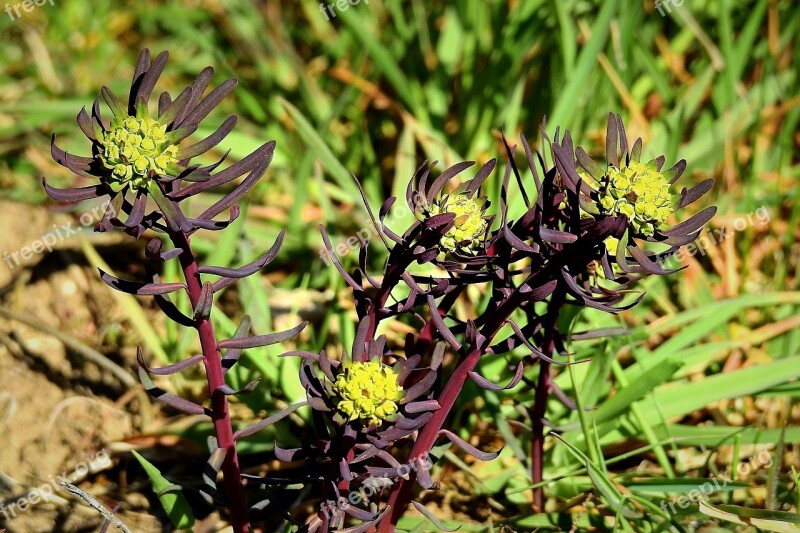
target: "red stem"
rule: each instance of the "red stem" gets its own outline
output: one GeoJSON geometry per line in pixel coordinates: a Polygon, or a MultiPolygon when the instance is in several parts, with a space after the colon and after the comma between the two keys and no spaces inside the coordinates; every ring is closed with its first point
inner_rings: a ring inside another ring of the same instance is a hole
{"type": "MultiPolygon", "coordinates": [[[[396,264],[390,260],[388,264],[392,265],[382,281],[381,284],[372,300],[370,309],[368,310],[369,324],[366,339],[367,344],[373,341],[380,321],[384,318],[382,310],[385,306],[392,291],[400,280],[403,272],[406,270],[411,261],[407,256],[401,256],[396,264]]],[[[367,350],[365,350],[362,359],[367,362],[368,359],[367,350]]]]}
{"type": "MultiPolygon", "coordinates": [[[[551,367],[549,362],[542,360],[540,364],[540,371],[537,384],[534,404],[530,412],[530,416],[532,420],[531,455],[531,469],[532,481],[534,485],[541,482],[543,477],[544,435],[544,417],[546,413],[546,407],[550,391],[551,367]]],[[[544,512],[544,496],[543,487],[539,486],[534,489],[533,506],[535,512],[544,512]]]]}
{"type": "MultiPolygon", "coordinates": [[[[483,329],[486,333],[484,342],[471,348],[470,352],[459,361],[458,365],[447,381],[438,400],[440,406],[422,429],[413,446],[409,458],[425,458],[434,445],[445,422],[469,376],[469,372],[474,370],[491,341],[503,325],[508,315],[516,309],[522,298],[518,290],[498,307],[483,329]]],[[[416,473],[412,470],[407,479],[401,479],[394,485],[389,500],[390,511],[378,526],[378,533],[391,533],[395,531],[396,524],[404,513],[409,501],[416,478],[416,473]]]]}
{"type": "MultiPolygon", "coordinates": [[[[459,361],[458,365],[447,381],[438,400],[440,406],[419,433],[410,453],[410,458],[426,457],[434,445],[445,422],[469,376],[469,372],[473,371],[485,351],[508,318],[524,301],[525,297],[518,289],[496,308],[481,329],[485,339],[481,345],[471,347],[471,351],[459,361]]],[[[392,489],[389,499],[390,511],[379,524],[378,533],[393,533],[409,502],[416,477],[413,469],[407,479],[401,479],[392,489]]],[[[548,315],[550,320],[545,323],[546,331],[545,348],[554,341],[556,322],[564,300],[564,293],[558,288],[551,298],[548,315]]],[[[539,286],[542,279],[550,279],[564,264],[559,261],[550,264],[526,280],[529,286],[539,286]]],[[[535,411],[545,409],[547,397],[541,402],[538,394],[549,394],[549,365],[541,368],[544,376],[539,378],[546,381],[546,386],[537,388],[537,393],[535,411]]],[[[541,471],[541,455],[537,461],[541,471]]],[[[541,421],[543,415],[537,419],[541,421]]],[[[543,426],[539,433],[543,433],[543,426]]]]}
{"type": "MultiPolygon", "coordinates": [[[[531,468],[532,482],[535,486],[543,480],[544,444],[544,423],[548,400],[551,390],[551,365],[548,361],[539,360],[540,370],[535,395],[534,404],[530,411],[532,426],[531,449],[531,468]]],[[[544,333],[542,352],[549,359],[555,351],[555,338],[558,333],[558,318],[564,303],[565,293],[559,289],[551,297],[543,327],[544,333]]],[[[534,496],[533,507],[535,512],[544,512],[544,486],[534,488],[534,496]]]]}
{"type": "MultiPolygon", "coordinates": [[[[201,316],[196,319],[196,327],[198,331],[204,359],[211,403],[211,416],[215,431],[218,447],[225,450],[225,457],[222,467],[224,487],[228,498],[231,524],[235,533],[247,533],[251,530],[248,515],[248,507],[244,491],[227,398],[219,389],[225,385],[223,369],[214,330],[210,318],[201,316]]],[[[195,308],[199,300],[202,287],[198,266],[190,247],[188,235],[182,233],[170,233],[170,237],[175,246],[182,249],[179,259],[183,270],[191,306],[195,308]]]]}

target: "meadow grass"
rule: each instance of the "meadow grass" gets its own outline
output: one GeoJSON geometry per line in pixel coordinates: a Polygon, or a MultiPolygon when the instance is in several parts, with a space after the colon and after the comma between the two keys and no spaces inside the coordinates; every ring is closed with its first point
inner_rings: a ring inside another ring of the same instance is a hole
{"type": "MultiPolygon", "coordinates": [[[[443,517],[469,531],[500,531],[502,523],[519,530],[589,528],[641,531],[690,530],[690,519],[723,523],[746,512],[723,504],[797,513],[800,428],[800,286],[799,83],[797,58],[800,10],[792,1],[688,1],[663,17],[649,0],[630,2],[586,0],[360,2],[327,21],[316,2],[185,1],[94,3],[55,1],[13,20],[0,15],[0,196],[45,209],[40,174],[63,186],[76,180],[48,160],[49,131],[56,131],[64,149],[85,152],[73,125],[75,109],[89,105],[101,83],[123,93],[140,47],[170,50],[173,58],[164,89],[177,88],[208,63],[217,66],[219,80],[235,72],[241,86],[215,116],[235,110],[243,120],[223,144],[235,161],[270,138],[279,142],[274,162],[237,224],[219,240],[197,241],[207,263],[230,265],[250,260],[286,226],[286,247],[269,277],[247,279],[236,296],[243,312],[253,317],[254,332],[269,331],[282,315],[314,310],[320,314],[300,349],[341,351],[352,344],[354,312],[336,296],[346,289],[333,268],[320,259],[319,223],[327,226],[335,244],[370,226],[350,173],[358,177],[374,210],[390,195],[403,196],[408,178],[423,160],[439,160],[441,168],[462,159],[486,160],[502,154],[501,131],[514,143],[521,133],[536,140],[542,120],[569,129],[578,142],[602,154],[605,118],[609,110],[623,114],[631,137],[643,136],[647,157],[665,153],[669,164],[683,157],[689,162],[684,184],[715,178],[712,200],[720,209],[710,228],[726,228],[727,236],[683,257],[684,272],[642,281],[646,296],[640,305],[617,316],[585,311],[575,328],[625,327],[626,335],[570,344],[574,366],[559,371],[556,381],[583,409],[568,409],[554,399],[547,409],[552,429],[545,462],[547,513],[531,515],[525,432],[514,400],[533,401],[524,383],[511,392],[466,391],[455,410],[466,440],[505,448],[499,459],[487,464],[468,463],[449,451],[436,473],[457,473],[486,509],[488,525],[474,521],[461,509],[434,500],[443,517]],[[748,470],[737,482],[708,495],[717,509],[661,505],[685,497],[722,472],[730,472],[765,449],[772,465],[748,470]],[[281,296],[281,312],[274,310],[276,290],[281,296]]],[[[277,358],[280,346],[248,351],[248,369],[235,374],[234,389],[259,374],[266,384],[245,400],[254,416],[302,399],[295,360],[277,358]]],[[[148,320],[145,302],[131,297],[118,301],[141,342],[157,357],[173,361],[195,349],[190,335],[148,320]]],[[[488,359],[480,372],[496,382],[510,379],[507,361],[488,359]]],[[[241,450],[246,454],[271,450],[272,437],[255,439],[241,450]]],[[[236,323],[217,311],[218,329],[232,335],[236,323]]],[[[104,264],[88,241],[83,246],[91,265],[104,264]]],[[[400,523],[407,530],[429,529],[418,517],[400,523]]],[[[381,247],[369,246],[371,265],[381,265],[381,247]]],[[[358,264],[356,250],[341,257],[346,267],[358,264]]],[[[520,198],[511,198],[511,216],[525,208],[520,198]]],[[[792,523],[793,517],[776,514],[759,518],[792,523]]],[[[303,412],[281,428],[303,423],[303,412]]],[[[402,323],[388,335],[402,340],[402,323]]],[[[166,270],[163,279],[178,279],[178,272],[166,270]]],[[[211,195],[191,207],[200,211],[211,195]]],[[[486,185],[497,193],[499,179],[486,185]]]]}

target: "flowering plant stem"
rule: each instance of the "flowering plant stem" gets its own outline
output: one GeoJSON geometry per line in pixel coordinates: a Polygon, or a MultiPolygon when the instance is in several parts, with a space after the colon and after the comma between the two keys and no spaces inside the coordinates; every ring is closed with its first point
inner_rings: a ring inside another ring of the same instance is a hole
{"type": "MultiPolygon", "coordinates": [[[[410,258],[406,256],[398,256],[398,262],[389,261],[390,267],[385,276],[381,286],[372,298],[367,312],[369,319],[369,325],[365,339],[366,343],[374,342],[376,333],[380,323],[385,317],[382,311],[390,296],[391,292],[400,280],[403,273],[411,262],[410,258]]],[[[321,508],[317,513],[317,519],[321,531],[327,531],[329,527],[329,517],[325,509],[321,508]]],[[[344,492],[348,491],[350,482],[342,479],[338,484],[339,491],[344,492]]],[[[355,453],[355,449],[351,449],[345,452],[345,457],[348,462],[353,460],[355,453]]],[[[368,351],[366,349],[359,360],[363,362],[368,360],[368,351]]],[[[324,489],[326,496],[329,489],[326,485],[324,489]]],[[[431,326],[430,322],[426,327],[431,326]]]]}
{"type": "MultiPolygon", "coordinates": [[[[474,344],[467,348],[437,399],[439,406],[429,421],[420,431],[410,453],[411,459],[427,456],[433,447],[461,391],[483,355],[491,353],[491,343],[511,315],[524,304],[531,287],[540,287],[556,278],[562,268],[586,263],[591,258],[593,245],[608,236],[604,233],[587,238],[584,243],[580,240],[568,247],[541,269],[528,277],[523,285],[528,289],[524,292],[518,288],[509,295],[491,312],[481,317],[483,322],[474,344]]],[[[378,527],[378,533],[393,533],[409,502],[417,474],[413,470],[407,479],[401,479],[393,486],[389,499],[390,510],[378,527]]],[[[565,301],[565,292],[559,288],[552,295],[549,305],[550,320],[546,324],[546,342],[551,353],[554,347],[558,315],[565,301]]],[[[538,414],[544,412],[549,392],[549,366],[543,367],[536,396],[536,406],[532,409],[538,414]]],[[[538,430],[542,437],[537,437],[536,430],[532,439],[532,450],[542,453],[543,427],[538,430]]],[[[537,466],[541,478],[542,460],[541,456],[532,464],[537,466]]],[[[440,308],[440,313],[444,313],[444,309],[440,308]]],[[[543,420],[541,415],[536,420],[543,420]]]]}
{"type": "MultiPolygon", "coordinates": [[[[433,412],[433,417],[422,429],[410,452],[410,458],[426,456],[433,447],[448,416],[467,380],[486,351],[491,341],[502,327],[506,319],[518,306],[522,298],[520,292],[516,291],[501,305],[482,329],[485,333],[483,340],[470,347],[469,352],[461,358],[438,398],[439,408],[433,412]]],[[[381,522],[378,533],[393,533],[397,523],[404,513],[409,501],[416,478],[415,472],[411,471],[408,479],[402,479],[394,486],[389,500],[390,512],[381,522]]]]}
{"type": "MultiPolygon", "coordinates": [[[[551,390],[551,363],[543,359],[539,361],[539,374],[535,394],[534,403],[530,411],[530,416],[532,424],[531,449],[531,467],[532,483],[536,485],[540,484],[543,478],[544,444],[544,423],[549,395],[551,390]]],[[[555,349],[555,335],[557,335],[558,319],[560,311],[564,304],[564,296],[563,291],[557,289],[549,303],[544,329],[544,340],[542,348],[542,352],[547,358],[551,358],[555,349]]],[[[544,487],[540,485],[534,489],[533,507],[535,512],[544,512],[544,487]]]]}
{"type": "MultiPolygon", "coordinates": [[[[225,488],[229,505],[231,524],[235,533],[248,533],[250,529],[247,503],[242,482],[241,474],[227,399],[221,389],[225,384],[221,358],[210,316],[196,316],[196,327],[200,340],[209,389],[211,416],[217,441],[217,447],[226,451],[222,468],[225,488]]],[[[186,282],[187,290],[192,307],[196,308],[201,295],[202,286],[197,262],[191,249],[188,236],[182,232],[170,232],[169,237],[176,248],[182,249],[179,259],[186,282]]]]}

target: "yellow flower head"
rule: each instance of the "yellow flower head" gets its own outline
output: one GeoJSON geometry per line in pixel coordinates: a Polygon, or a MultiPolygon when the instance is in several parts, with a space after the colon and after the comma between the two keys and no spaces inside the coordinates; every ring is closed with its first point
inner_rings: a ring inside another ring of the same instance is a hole
{"type": "Polygon", "coordinates": [[[103,147],[100,156],[104,166],[112,171],[110,187],[117,192],[128,186],[134,189],[146,189],[149,184],[148,172],[152,170],[159,174],[165,174],[168,166],[177,162],[177,147],[171,143],[166,134],[166,126],[148,117],[140,118],[130,116],[120,120],[115,118],[112,122],[111,129],[103,134],[99,140],[103,147]]]}
{"type": "Polygon", "coordinates": [[[397,377],[391,368],[384,365],[379,360],[371,360],[367,362],[352,362],[344,366],[343,372],[338,375],[334,384],[334,388],[340,398],[336,408],[350,421],[360,420],[366,424],[380,425],[384,421],[396,414],[398,410],[398,402],[403,398],[403,392],[398,382],[397,377]]]}
{"type": "Polygon", "coordinates": [[[652,236],[658,228],[662,226],[673,212],[674,199],[669,190],[669,180],[655,168],[632,160],[627,166],[620,168],[611,167],[605,181],[605,187],[601,190],[599,204],[604,213],[615,215],[626,215],[635,233],[645,236],[652,236]]]}
{"type": "Polygon", "coordinates": [[[432,216],[447,213],[452,213],[456,215],[453,226],[445,233],[440,242],[441,248],[447,252],[454,252],[458,251],[471,252],[477,250],[486,232],[488,222],[483,218],[485,211],[484,201],[472,198],[467,194],[452,194],[445,197],[443,201],[434,202],[428,209],[428,214],[432,216]]]}

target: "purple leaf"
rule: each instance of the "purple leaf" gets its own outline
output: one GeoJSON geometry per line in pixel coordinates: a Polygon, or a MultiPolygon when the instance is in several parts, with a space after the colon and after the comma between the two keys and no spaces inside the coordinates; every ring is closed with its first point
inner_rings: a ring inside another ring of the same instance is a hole
{"type": "Polygon", "coordinates": [[[231,268],[202,266],[197,271],[202,274],[215,275],[239,279],[253,274],[273,261],[277,255],[282,243],[287,230],[282,230],[271,248],[264,254],[256,260],[241,267],[233,269],[231,268]]]}
{"type": "Polygon", "coordinates": [[[455,213],[445,212],[425,219],[423,222],[424,228],[430,230],[437,230],[444,234],[453,223],[456,217],[455,213]]]}
{"type": "Polygon", "coordinates": [[[270,141],[259,148],[241,160],[216,174],[211,179],[204,183],[195,183],[170,194],[171,198],[178,201],[206,190],[212,189],[225,184],[253,170],[265,161],[268,166],[271,163],[276,144],[275,141],[270,141]]]}
{"type": "MultiPolygon", "coordinates": [[[[223,374],[232,368],[238,361],[242,353],[242,349],[236,349],[232,348],[227,350],[222,358],[223,374]]],[[[245,338],[248,334],[251,326],[251,320],[249,316],[245,315],[241,322],[234,333],[233,339],[245,338]]]]}
{"type": "MultiPolygon", "coordinates": [[[[389,511],[389,507],[385,507],[371,520],[358,525],[347,528],[337,530],[337,533],[365,533],[369,531],[375,527],[375,524],[379,522],[389,511]]],[[[313,533],[310,530],[309,533],[313,533]]]]}
{"type": "Polygon", "coordinates": [[[140,380],[144,386],[148,394],[161,402],[187,414],[198,415],[206,415],[210,417],[212,414],[210,410],[200,405],[165,391],[157,387],[149,377],[146,371],[140,367],[139,372],[140,380]]]}
{"type": "MultiPolygon", "coordinates": [[[[296,455],[300,454],[301,450],[300,448],[284,449],[275,444],[273,450],[277,459],[283,462],[290,462],[294,461],[296,455]]],[[[249,435],[249,432],[248,435],[239,435],[239,437],[244,437],[249,435]]],[[[250,428],[248,428],[241,431],[245,431],[250,428]]],[[[258,431],[256,429],[253,433],[258,431]]]]}
{"type": "MultiPolygon", "coordinates": [[[[507,190],[507,186],[510,177],[510,173],[513,172],[516,181],[526,207],[530,207],[530,201],[522,181],[521,175],[515,161],[516,151],[516,147],[510,146],[503,130],[502,135],[503,144],[506,152],[508,165],[503,180],[503,188],[507,190]]],[[[529,159],[529,165],[533,168],[532,164],[529,159]]],[[[530,150],[529,146],[527,149],[530,150]]]]}
{"type": "Polygon", "coordinates": [[[707,223],[716,214],[717,206],[709,206],[688,219],[662,232],[663,234],[671,237],[693,233],[707,223]]]}
{"type": "Polygon", "coordinates": [[[419,458],[414,458],[412,462],[413,467],[417,475],[417,481],[424,490],[438,488],[438,484],[431,478],[430,472],[425,461],[419,458]]]}
{"type": "Polygon", "coordinates": [[[478,192],[483,183],[492,173],[496,166],[496,159],[493,158],[483,165],[476,175],[469,181],[465,190],[465,194],[471,196],[478,192]]]}
{"type": "Polygon", "coordinates": [[[166,294],[187,288],[184,283],[153,283],[137,282],[119,279],[105,272],[101,269],[98,269],[102,280],[111,287],[122,292],[137,295],[147,295],[166,294]]]}
{"type": "Polygon", "coordinates": [[[431,313],[431,319],[442,337],[457,352],[461,350],[461,345],[455,337],[451,330],[448,328],[439,312],[433,295],[429,294],[426,296],[431,313]]]}
{"type": "Polygon", "coordinates": [[[366,195],[361,184],[355,175],[351,171],[351,175],[361,196],[363,204],[365,207],[374,229],[386,248],[390,249],[389,245],[381,231],[381,228],[378,223],[370,206],[366,195]]]}
{"type": "Polygon", "coordinates": [[[640,248],[636,246],[630,246],[628,249],[631,254],[638,264],[644,268],[649,273],[657,275],[665,275],[677,272],[682,269],[668,270],[663,268],[651,260],[649,256],[640,248]]]}
{"type": "Polygon", "coordinates": [[[82,188],[64,189],[54,188],[48,185],[45,177],[42,177],[42,183],[46,193],[56,201],[73,203],[99,197],[107,194],[105,187],[102,185],[91,186],[82,188]]]}
{"type": "Polygon", "coordinates": [[[367,336],[370,326],[370,320],[369,316],[365,316],[359,323],[355,336],[353,344],[352,359],[354,361],[367,361],[366,345],[367,341],[367,336]]]}
{"type": "Polygon", "coordinates": [[[642,138],[637,138],[632,148],[630,156],[631,160],[639,162],[641,160],[642,144],[642,138]]]}
{"type": "Polygon", "coordinates": [[[555,243],[565,244],[574,242],[578,239],[577,235],[541,227],[539,230],[540,236],[544,241],[555,243]]]}
{"type": "Polygon", "coordinates": [[[191,99],[181,112],[179,112],[175,120],[175,126],[180,126],[181,124],[197,105],[208,87],[213,77],[214,71],[212,67],[208,66],[201,71],[190,85],[192,89],[192,97],[191,99]]]}
{"type": "Polygon", "coordinates": [[[418,402],[412,402],[407,404],[405,409],[408,414],[413,414],[430,411],[438,410],[440,406],[437,400],[426,400],[418,402]]]}
{"type": "Polygon", "coordinates": [[[405,404],[411,402],[423,394],[429,391],[434,382],[436,381],[437,373],[433,371],[429,371],[422,379],[407,389],[400,403],[405,404]]]}
{"type": "Polygon", "coordinates": [[[439,435],[445,435],[450,441],[458,446],[467,453],[479,460],[484,461],[489,461],[494,459],[499,456],[501,449],[494,453],[484,452],[471,445],[449,430],[443,429],[439,431],[439,435]]]}
{"type": "Polygon", "coordinates": [[[145,192],[139,189],[136,194],[135,201],[127,220],[124,224],[125,227],[132,228],[139,226],[144,218],[147,205],[147,196],[145,192]]]}
{"type": "Polygon", "coordinates": [[[623,122],[619,113],[615,115],[618,128],[619,135],[620,155],[620,159],[623,154],[627,156],[628,148],[627,137],[623,122]]]}
{"type": "Polygon", "coordinates": [[[508,390],[515,387],[522,379],[524,371],[524,366],[522,362],[520,362],[513,378],[506,386],[500,386],[483,377],[477,372],[472,371],[468,374],[476,384],[482,388],[488,390],[493,391],[508,390]]]}
{"type": "Polygon", "coordinates": [[[82,132],[91,140],[96,141],[97,139],[93,126],[91,119],[86,110],[85,105],[81,110],[77,116],[77,122],[82,132]]]}
{"type": "Polygon", "coordinates": [[[520,135],[521,142],[523,146],[530,171],[533,176],[537,191],[537,192],[541,190],[542,186],[541,180],[538,174],[535,163],[532,151],[528,142],[524,134],[520,135]]]}
{"type": "Polygon", "coordinates": [[[327,403],[323,398],[314,396],[308,396],[308,404],[312,409],[324,412],[330,412],[331,410],[327,403]]]}
{"type": "Polygon", "coordinates": [[[530,246],[514,234],[513,230],[507,226],[503,226],[500,230],[501,236],[515,249],[523,252],[537,254],[539,253],[539,245],[535,243],[531,246],[530,246]]]}
{"type": "Polygon", "coordinates": [[[196,219],[188,218],[189,222],[197,229],[202,229],[212,231],[218,231],[226,228],[236,220],[240,214],[240,209],[238,205],[233,205],[229,212],[229,219],[227,220],[220,221],[200,219],[196,219]]]}
{"type": "Polygon", "coordinates": [[[194,309],[194,316],[195,320],[202,319],[208,319],[212,310],[214,293],[213,286],[210,282],[205,282],[202,286],[200,294],[196,305],[194,309]]]}
{"type": "Polygon", "coordinates": [[[606,161],[619,169],[619,155],[617,149],[618,129],[617,131],[615,116],[610,112],[608,116],[606,142],[606,161]]]}
{"type": "Polygon", "coordinates": [[[210,496],[214,495],[217,491],[216,480],[225,458],[226,454],[226,448],[216,448],[211,454],[203,470],[202,478],[204,489],[200,491],[210,496]]]}
{"type": "Polygon", "coordinates": [[[237,78],[230,78],[221,84],[213,90],[201,101],[197,105],[192,111],[190,115],[183,121],[188,124],[196,124],[200,122],[237,86],[238,82],[237,78]]]}
{"type": "Polygon", "coordinates": [[[347,505],[342,507],[345,514],[362,521],[371,521],[375,519],[376,514],[362,509],[354,505],[347,505]]]}
{"type": "Polygon", "coordinates": [[[319,225],[320,231],[323,241],[325,247],[328,252],[329,258],[346,282],[356,292],[363,292],[362,286],[344,269],[335,252],[331,243],[324,225],[319,225]]]}
{"type": "Polygon", "coordinates": [[[189,358],[174,364],[159,368],[152,368],[147,365],[144,359],[142,348],[138,346],[137,353],[137,361],[140,367],[144,369],[149,374],[161,376],[171,375],[183,371],[196,365],[204,360],[204,356],[200,353],[189,358]]]}
{"type": "Polygon", "coordinates": [[[194,328],[196,325],[194,320],[182,313],[167,295],[153,295],[154,299],[161,310],[166,314],[168,318],[185,327],[189,327],[194,328]]]}
{"type": "MultiPolygon", "coordinates": [[[[210,207],[197,218],[204,219],[212,219],[213,218],[240,200],[258,181],[266,171],[269,165],[269,161],[264,161],[259,165],[232,191],[210,207]]],[[[214,181],[210,180],[206,185],[214,181]]]]}
{"type": "MultiPolygon", "coordinates": [[[[158,114],[160,120],[166,110],[170,105],[172,101],[170,94],[164,90],[159,97],[158,102],[158,114]]],[[[185,91],[190,88],[188,88],[183,90],[185,91]]]]}
{"type": "Polygon", "coordinates": [[[160,210],[170,229],[177,232],[188,232],[192,229],[191,225],[174,202],[165,196],[158,182],[153,180],[148,187],[148,191],[160,210]]]}
{"type": "Polygon", "coordinates": [[[713,187],[714,181],[711,177],[710,179],[705,180],[696,186],[688,190],[684,188],[681,192],[679,201],[678,208],[686,207],[701,197],[713,187]]]}
{"type": "Polygon", "coordinates": [[[187,86],[178,96],[174,101],[169,101],[169,93],[163,93],[162,98],[166,95],[166,99],[162,100],[160,97],[159,101],[159,115],[158,119],[161,124],[171,125],[175,120],[180,112],[183,111],[186,106],[193,96],[193,90],[191,86],[187,86]]]}
{"type": "Polygon", "coordinates": [[[248,394],[254,391],[260,382],[262,378],[259,377],[246,384],[245,386],[238,390],[235,390],[231,387],[227,385],[224,385],[217,388],[216,391],[226,396],[234,396],[248,394]]]}
{"type": "Polygon", "coordinates": [[[184,251],[180,248],[175,248],[162,252],[163,242],[160,238],[152,238],[148,243],[146,247],[145,254],[148,259],[154,261],[158,260],[162,261],[166,261],[178,256],[184,251]]]}
{"type": "Polygon", "coordinates": [[[218,345],[218,349],[235,348],[245,349],[276,344],[291,339],[300,333],[306,326],[309,322],[305,321],[297,326],[289,330],[274,333],[260,336],[248,337],[239,339],[235,338],[221,341],[218,345]]]}
{"type": "Polygon", "coordinates": [[[449,180],[466,169],[474,165],[475,161],[462,161],[444,170],[440,176],[435,180],[431,187],[427,192],[426,197],[428,202],[431,203],[439,192],[442,190],[449,180]]]}
{"type": "Polygon", "coordinates": [[[218,129],[206,138],[200,141],[195,144],[179,150],[177,156],[178,160],[187,160],[198,156],[208,151],[220,143],[234,128],[238,120],[237,115],[233,115],[227,118],[218,129]]]}
{"type": "MultiPolygon", "coordinates": [[[[685,160],[682,159],[679,161],[668,170],[664,172],[665,178],[669,179],[670,184],[672,184],[679,179],[685,170],[687,165],[685,160]]],[[[661,164],[663,164],[663,160],[662,158],[661,164]]]]}
{"type": "Polygon", "coordinates": [[[418,429],[421,427],[431,419],[434,414],[430,412],[426,412],[420,416],[413,418],[398,417],[398,419],[395,424],[396,429],[405,430],[413,431],[418,429]]]}
{"type": "Polygon", "coordinates": [[[135,110],[136,95],[137,91],[136,90],[141,83],[141,79],[150,67],[151,63],[151,57],[149,49],[145,48],[140,52],[137,64],[131,83],[131,90],[129,94],[129,107],[133,110],[135,110]]]}
{"type": "Polygon", "coordinates": [[[141,100],[147,101],[149,98],[167,62],[169,55],[167,51],[161,51],[149,67],[139,79],[139,83],[132,86],[129,101],[128,110],[129,114],[134,115],[136,111],[136,105],[141,100]]]}

